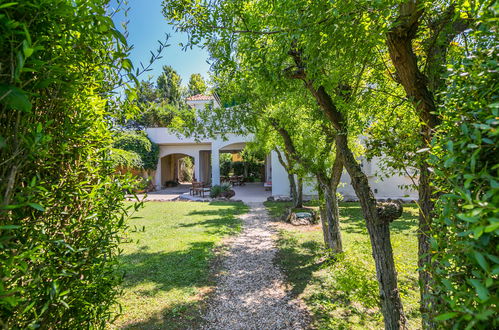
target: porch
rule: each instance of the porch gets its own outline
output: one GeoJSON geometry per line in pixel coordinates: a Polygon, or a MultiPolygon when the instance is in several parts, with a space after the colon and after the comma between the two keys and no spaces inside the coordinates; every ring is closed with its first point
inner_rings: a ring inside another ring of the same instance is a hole
{"type": "MultiPolygon", "coordinates": [[[[144,200],[149,201],[171,201],[181,199],[179,200],[206,201],[211,201],[209,194],[204,197],[190,195],[189,191],[191,186],[190,184],[182,184],[176,187],[165,188],[160,190],[148,193],[144,200]]],[[[271,192],[265,189],[262,183],[248,183],[243,186],[236,186],[232,188],[236,193],[232,200],[240,200],[246,203],[262,202],[266,201],[269,196],[271,196],[271,192]]],[[[138,195],[139,199],[144,198],[144,195],[138,195]]]]}

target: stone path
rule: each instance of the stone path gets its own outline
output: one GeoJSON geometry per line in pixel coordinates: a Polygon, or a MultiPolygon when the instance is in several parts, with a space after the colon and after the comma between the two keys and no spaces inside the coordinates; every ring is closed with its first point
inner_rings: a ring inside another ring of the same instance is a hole
{"type": "Polygon", "coordinates": [[[242,216],[243,224],[243,232],[228,242],[230,249],[223,262],[224,273],[220,277],[216,291],[205,316],[206,322],[205,329],[306,329],[308,325],[308,313],[300,300],[291,298],[284,285],[284,275],[273,263],[277,250],[272,237],[275,232],[269,222],[267,213],[262,203],[247,203],[251,207],[250,212],[242,216]]]}

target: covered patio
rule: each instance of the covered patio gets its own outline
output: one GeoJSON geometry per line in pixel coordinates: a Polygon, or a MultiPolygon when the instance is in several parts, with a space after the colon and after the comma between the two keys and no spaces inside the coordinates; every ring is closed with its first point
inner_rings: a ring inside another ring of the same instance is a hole
{"type": "MultiPolygon", "coordinates": [[[[176,187],[166,188],[157,191],[151,192],[146,195],[138,195],[139,199],[143,199],[147,201],[166,201],[181,200],[204,201],[211,201],[209,194],[203,197],[198,195],[192,196],[189,192],[191,184],[182,184],[176,187]]],[[[236,186],[232,188],[236,193],[232,200],[240,200],[245,203],[264,202],[271,195],[270,191],[266,190],[262,183],[248,183],[243,186],[236,186]]]]}

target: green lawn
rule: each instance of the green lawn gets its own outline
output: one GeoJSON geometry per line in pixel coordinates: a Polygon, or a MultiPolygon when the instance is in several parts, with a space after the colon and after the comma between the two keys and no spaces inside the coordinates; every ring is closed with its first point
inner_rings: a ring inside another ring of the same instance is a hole
{"type": "MultiPolygon", "coordinates": [[[[302,297],[313,313],[315,326],[320,329],[374,329],[383,328],[382,316],[378,308],[378,290],[369,239],[358,203],[340,203],[340,214],[343,244],[346,253],[336,261],[326,260],[321,229],[319,225],[306,228],[280,224],[278,244],[280,250],[277,261],[284,270],[295,294],[302,297]]],[[[404,309],[409,321],[409,328],[414,329],[420,328],[419,297],[417,278],[417,209],[415,205],[404,205],[404,213],[402,218],[394,221],[391,226],[391,237],[399,280],[399,287],[404,305],[404,309]]],[[[279,217],[287,205],[279,202],[265,202],[271,216],[279,217]]]]}
{"type": "Polygon", "coordinates": [[[240,203],[149,202],[129,221],[130,230],[128,243],[122,244],[123,254],[121,258],[122,268],[126,273],[123,285],[123,295],[121,299],[123,310],[113,327],[129,329],[180,329],[198,324],[203,305],[203,298],[213,285],[213,270],[210,269],[214,255],[214,249],[224,236],[236,233],[240,228],[240,221],[235,217],[247,211],[247,207],[240,203]]]}

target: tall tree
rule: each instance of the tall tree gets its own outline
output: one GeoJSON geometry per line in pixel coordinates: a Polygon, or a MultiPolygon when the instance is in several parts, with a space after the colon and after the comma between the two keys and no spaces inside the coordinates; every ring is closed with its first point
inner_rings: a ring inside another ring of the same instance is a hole
{"type": "Polygon", "coordinates": [[[366,69],[381,65],[376,62],[377,48],[382,43],[380,27],[384,26],[387,16],[379,15],[379,11],[388,16],[389,10],[369,1],[335,2],[297,2],[283,1],[263,2],[222,0],[216,2],[164,1],[165,13],[168,18],[176,20],[178,28],[190,33],[193,40],[205,40],[205,45],[216,60],[213,68],[217,74],[225,73],[233,79],[246,80],[246,87],[264,95],[275,96],[288,86],[300,87],[305,93],[303,97],[315,100],[321,113],[328,119],[342,163],[350,175],[354,189],[359,199],[370,238],[380,291],[381,307],[387,329],[406,328],[406,322],[398,289],[397,278],[390,239],[389,220],[378,214],[377,205],[366,175],[362,170],[348,141],[348,136],[358,135],[366,123],[373,94],[364,92],[367,86],[375,85],[380,78],[375,70],[366,69]]]}
{"type": "Polygon", "coordinates": [[[189,81],[187,89],[187,95],[190,96],[199,94],[203,94],[207,91],[208,87],[203,77],[198,73],[196,73],[191,75],[189,81]]]}
{"type": "Polygon", "coordinates": [[[157,87],[161,98],[171,104],[176,105],[180,105],[182,102],[182,93],[181,78],[174,69],[170,66],[163,66],[161,75],[157,78],[157,87]]]}
{"type": "Polygon", "coordinates": [[[386,38],[391,61],[396,70],[397,79],[403,87],[410,102],[414,105],[420,124],[420,149],[426,151],[422,156],[417,165],[419,172],[419,230],[418,235],[419,263],[419,276],[421,292],[421,310],[423,317],[423,328],[430,328],[434,326],[431,322],[432,305],[429,294],[431,283],[429,267],[431,267],[430,240],[434,205],[433,196],[433,188],[431,187],[432,175],[427,155],[436,128],[440,121],[437,110],[438,102],[436,95],[443,90],[445,79],[445,66],[449,49],[453,40],[468,27],[468,22],[462,17],[467,17],[469,13],[459,14],[456,10],[456,2],[451,1],[435,4],[427,1],[413,0],[407,0],[398,5],[398,11],[386,38]],[[416,50],[414,45],[416,40],[423,46],[416,50]]]}

